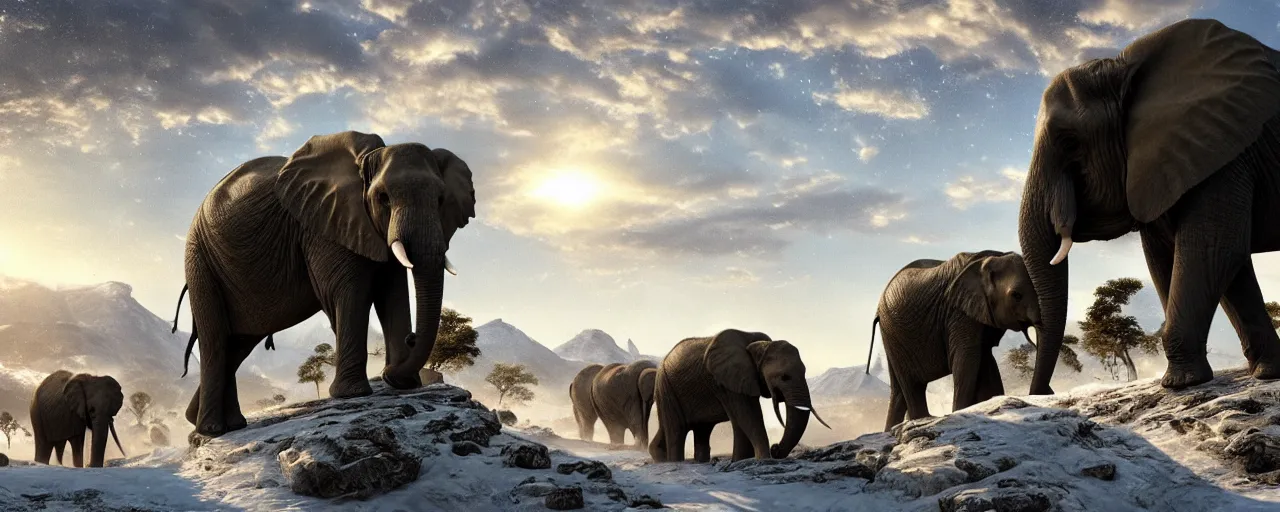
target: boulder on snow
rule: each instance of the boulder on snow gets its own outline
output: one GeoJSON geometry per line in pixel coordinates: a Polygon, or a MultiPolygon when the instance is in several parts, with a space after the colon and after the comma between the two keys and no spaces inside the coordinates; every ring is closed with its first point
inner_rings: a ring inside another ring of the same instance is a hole
{"type": "Polygon", "coordinates": [[[547,448],[543,445],[525,442],[515,442],[502,448],[501,452],[504,466],[528,469],[548,469],[551,465],[550,457],[547,448]]]}
{"type": "Polygon", "coordinates": [[[163,427],[164,426],[158,424],[156,425],[152,425],[149,431],[149,440],[151,445],[156,446],[169,446],[168,429],[163,427]]]}
{"type": "Polygon", "coordinates": [[[5,454],[1,453],[0,454],[0,467],[5,467],[9,465],[9,459],[5,454]]]}
{"type": "Polygon", "coordinates": [[[518,420],[516,416],[512,411],[508,410],[498,410],[494,412],[496,413],[500,422],[504,425],[509,426],[514,426],[518,420]]]}
{"type": "Polygon", "coordinates": [[[326,498],[342,497],[366,498],[391,491],[417,479],[421,468],[420,457],[401,446],[392,430],[385,425],[378,427],[354,427],[337,436],[327,432],[305,432],[295,436],[289,447],[279,453],[278,458],[282,472],[290,487],[297,494],[326,498]]]}
{"type": "Polygon", "coordinates": [[[451,450],[455,455],[462,456],[466,456],[483,453],[482,447],[477,443],[470,441],[461,441],[453,443],[451,450]]]}
{"type": "Polygon", "coordinates": [[[544,503],[547,508],[553,510],[572,510],[581,509],[585,507],[583,496],[582,488],[578,486],[558,488],[546,495],[544,503]]]}
{"type": "Polygon", "coordinates": [[[575,473],[585,474],[588,480],[599,481],[612,481],[612,472],[607,465],[597,461],[584,460],[578,462],[559,464],[556,468],[557,473],[568,475],[575,473]]]}

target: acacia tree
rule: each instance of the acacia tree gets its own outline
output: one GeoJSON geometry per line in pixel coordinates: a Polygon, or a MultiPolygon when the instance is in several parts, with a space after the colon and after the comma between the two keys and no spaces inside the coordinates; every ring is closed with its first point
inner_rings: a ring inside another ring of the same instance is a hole
{"type": "Polygon", "coordinates": [[[1122,309],[1143,286],[1142,282],[1133,278],[1120,278],[1107,281],[1095,290],[1095,301],[1087,310],[1085,320],[1078,322],[1084,334],[1082,349],[1099,360],[1115,379],[1119,379],[1118,369],[1121,364],[1126,368],[1129,382],[1135,380],[1138,375],[1130,352],[1136,349],[1152,354],[1160,353],[1160,330],[1150,334],[1144,332],[1134,316],[1122,315],[1122,309]]]}
{"type": "Polygon", "coordinates": [[[0,431],[5,435],[6,439],[7,449],[11,449],[11,440],[14,435],[20,432],[27,437],[32,434],[19,424],[13,416],[7,410],[0,413],[0,431]]]}
{"type": "Polygon", "coordinates": [[[475,364],[474,358],[481,355],[481,351],[476,345],[478,333],[470,324],[472,319],[450,308],[442,308],[436,343],[428,360],[426,367],[434,371],[454,373],[475,364]]]}
{"type": "Polygon", "coordinates": [[[504,401],[508,399],[515,403],[520,404],[526,403],[534,398],[534,393],[525,385],[537,385],[539,382],[536,376],[529,372],[523,364],[513,364],[495,363],[494,367],[485,380],[496,388],[499,393],[499,399],[498,406],[501,407],[504,401]]]}
{"type": "Polygon", "coordinates": [[[1266,310],[1271,320],[1274,329],[1280,329],[1280,302],[1270,301],[1265,303],[1266,310]]]}
{"type": "MultiPolygon", "coordinates": [[[[1029,378],[1034,374],[1034,363],[1033,356],[1036,352],[1036,348],[1033,344],[1026,342],[1011,350],[1005,354],[1005,361],[1020,377],[1029,378]]],[[[1083,366],[1074,347],[1079,345],[1079,338],[1073,335],[1063,335],[1063,344],[1059,353],[1059,361],[1079,374],[1082,370],[1083,366]]]]}
{"type": "Polygon", "coordinates": [[[146,392],[138,391],[129,396],[130,404],[126,410],[135,415],[137,425],[143,425],[143,419],[147,411],[152,404],[152,398],[146,392]]]}
{"type": "Polygon", "coordinates": [[[320,397],[320,390],[319,385],[327,378],[322,367],[324,363],[324,356],[318,354],[314,354],[304,361],[297,371],[298,383],[312,383],[316,386],[317,397],[320,397]]]}

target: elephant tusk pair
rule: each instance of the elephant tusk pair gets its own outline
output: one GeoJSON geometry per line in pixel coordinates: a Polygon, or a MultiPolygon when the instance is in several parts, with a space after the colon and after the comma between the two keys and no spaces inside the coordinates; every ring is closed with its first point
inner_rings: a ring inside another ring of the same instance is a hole
{"type": "MultiPolygon", "coordinates": [[[[392,251],[398,261],[407,269],[413,269],[414,267],[407,256],[403,243],[398,239],[391,244],[392,251]]],[[[453,266],[447,256],[444,259],[444,269],[453,275],[457,275],[456,269],[453,266]]]]}
{"type": "Polygon", "coordinates": [[[1073,242],[1070,236],[1063,236],[1059,250],[1051,260],[1049,265],[1055,265],[1063,261],[1067,256],[1073,244],[1073,242]]]}
{"type": "Polygon", "coordinates": [[[804,411],[810,412],[814,418],[826,428],[831,429],[831,428],[820,416],[815,409],[805,406],[795,406],[795,408],[804,411]]]}

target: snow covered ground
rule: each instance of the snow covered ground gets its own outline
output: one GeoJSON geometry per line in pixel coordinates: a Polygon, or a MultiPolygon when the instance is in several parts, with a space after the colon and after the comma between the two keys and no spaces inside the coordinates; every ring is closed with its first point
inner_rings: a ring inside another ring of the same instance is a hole
{"type": "Polygon", "coordinates": [[[374,397],[290,404],[252,415],[250,427],[215,439],[193,438],[193,447],[162,448],[96,469],[35,466],[20,461],[0,470],[0,508],[7,510],[545,510],[556,501],[593,510],[626,510],[663,505],[676,510],[897,510],[920,511],[1036,510],[1276,510],[1280,502],[1280,382],[1257,383],[1240,370],[1230,370],[1204,386],[1172,393],[1154,380],[1078,389],[1050,397],[1000,397],[949,415],[912,421],[886,433],[875,433],[823,447],[797,449],[787,460],[729,462],[723,453],[709,464],[650,462],[642,451],[559,437],[546,429],[500,427],[495,415],[456,386],[436,385],[410,392],[395,392],[378,383],[374,397]]]}

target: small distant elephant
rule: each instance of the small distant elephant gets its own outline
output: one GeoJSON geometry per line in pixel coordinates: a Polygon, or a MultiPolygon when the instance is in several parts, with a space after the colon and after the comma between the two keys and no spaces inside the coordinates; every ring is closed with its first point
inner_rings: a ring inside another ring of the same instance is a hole
{"type": "Polygon", "coordinates": [[[103,467],[108,431],[121,452],[125,453],[118,439],[113,422],[114,417],[122,407],[124,396],[118,382],[110,376],[95,376],[87,374],[74,374],[61,369],[47,376],[37,388],[29,410],[35,446],[35,462],[48,464],[55,449],[58,461],[62,464],[65,445],[70,442],[74,467],[84,467],[83,454],[86,429],[92,429],[92,443],[89,467],[103,467]]]}
{"type": "Polygon", "coordinates": [[[579,439],[586,441],[593,441],[595,424],[598,418],[591,395],[591,392],[596,375],[605,367],[600,364],[590,364],[580,370],[571,383],[569,390],[575,421],[578,427],[579,439]]]}
{"type": "Polygon", "coordinates": [[[454,272],[446,254],[453,236],[474,218],[476,201],[471,168],[453,152],[416,143],[386,145],[379,135],[349,131],[312,137],[290,156],[257,157],[236,167],[211,189],[195,213],[186,240],[185,273],[193,324],[191,341],[199,341],[201,382],[185,414],[201,435],[215,436],[247,426],[239,404],[235,373],[259,342],[322,311],[336,336],[336,366],[329,391],[336,398],[362,397],[373,392],[366,375],[368,326],[371,308],[377,312],[387,343],[381,381],[398,390],[420,387],[420,372],[432,353],[439,327],[445,271],[454,272]],[[411,270],[415,295],[410,295],[406,268],[411,270]]]}
{"type": "Polygon", "coordinates": [[[650,456],[657,462],[679,462],[684,460],[686,435],[693,431],[696,462],[710,461],[710,436],[715,425],[727,421],[731,423],[734,441],[732,460],[783,458],[797,445],[807,426],[810,414],[830,429],[813,408],[805,375],[805,366],[796,347],[784,340],[774,341],[765,333],[727,329],[711,337],[688,338],[680,342],[665,356],[656,373],[655,402],[658,418],[658,429],[649,446],[650,456]],[[759,401],[761,397],[772,398],[775,414],[786,429],[781,443],[770,446],[759,401]],[[778,408],[780,401],[788,405],[785,422],[778,408]]]}
{"type": "Polygon", "coordinates": [[[953,410],[961,409],[1004,393],[1002,381],[992,350],[1009,329],[1022,332],[1040,323],[1039,302],[1021,256],[1017,253],[987,250],[978,252],[962,252],[945,261],[933,259],[916,260],[899,270],[889,282],[881,296],[873,324],[872,345],[877,322],[882,332],[890,379],[890,403],[885,426],[886,430],[901,422],[907,414],[913,419],[930,416],[926,401],[926,387],[929,382],[950,375],[954,376],[953,410]]]}

